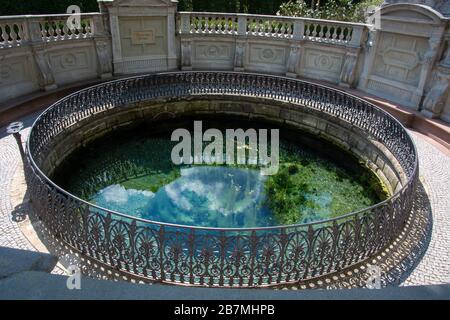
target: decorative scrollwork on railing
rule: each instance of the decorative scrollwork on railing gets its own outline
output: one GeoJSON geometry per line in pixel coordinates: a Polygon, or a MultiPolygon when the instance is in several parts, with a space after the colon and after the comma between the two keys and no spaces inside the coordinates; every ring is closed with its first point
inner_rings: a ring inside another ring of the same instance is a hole
{"type": "Polygon", "coordinates": [[[371,257],[391,243],[402,230],[411,210],[418,174],[418,160],[414,144],[402,125],[391,116],[366,101],[334,89],[307,82],[275,76],[226,72],[175,72],[134,77],[109,82],[85,89],[63,98],[41,114],[33,125],[28,141],[26,175],[33,207],[47,229],[59,239],[87,257],[129,275],[148,280],[208,286],[260,286],[302,281],[339,271],[371,257]],[[261,228],[229,229],[194,227],[161,223],[132,217],[96,206],[71,195],[52,182],[39,168],[49,151],[55,138],[69,127],[96,114],[125,105],[162,98],[195,96],[196,95],[239,95],[283,101],[313,109],[346,121],[382,143],[396,158],[408,180],[395,195],[381,203],[363,210],[325,221],[297,225],[261,228]]]}

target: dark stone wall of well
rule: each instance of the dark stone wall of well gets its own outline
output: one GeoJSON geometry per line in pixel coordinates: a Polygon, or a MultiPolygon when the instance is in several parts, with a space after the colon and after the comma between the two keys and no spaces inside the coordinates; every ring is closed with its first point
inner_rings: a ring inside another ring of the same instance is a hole
{"type": "Polygon", "coordinates": [[[397,192],[408,179],[399,163],[388,149],[355,126],[339,118],[306,107],[268,99],[237,96],[208,96],[203,97],[199,96],[184,98],[175,98],[138,103],[113,109],[90,116],[89,118],[70,127],[62,134],[55,137],[53,146],[48,154],[41,154],[37,163],[49,177],[63,160],[75,150],[105,135],[121,128],[136,125],[146,125],[150,127],[161,126],[175,118],[190,116],[190,117],[215,116],[226,118],[232,116],[250,120],[270,122],[307,132],[334,144],[343,150],[352,154],[365,163],[381,180],[391,193],[397,192]]]}

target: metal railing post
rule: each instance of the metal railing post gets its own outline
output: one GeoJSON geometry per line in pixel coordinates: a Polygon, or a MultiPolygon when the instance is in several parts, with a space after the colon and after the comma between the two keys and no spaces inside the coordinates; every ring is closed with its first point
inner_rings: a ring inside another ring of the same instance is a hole
{"type": "Polygon", "coordinates": [[[20,133],[24,126],[22,122],[12,122],[7,128],[7,133],[13,135],[17,143],[21,157],[23,162],[25,161],[25,154],[20,133]]]}

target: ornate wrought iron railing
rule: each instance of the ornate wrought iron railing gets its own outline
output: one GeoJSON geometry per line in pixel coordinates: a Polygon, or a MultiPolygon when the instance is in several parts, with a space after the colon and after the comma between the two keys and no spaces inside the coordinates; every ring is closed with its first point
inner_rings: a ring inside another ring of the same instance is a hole
{"type": "Polygon", "coordinates": [[[28,141],[26,175],[33,208],[46,227],[53,235],[85,256],[126,274],[148,280],[208,286],[260,286],[302,281],[339,271],[373,256],[392,242],[402,230],[411,210],[418,177],[418,159],[414,144],[402,125],[390,115],[366,101],[332,88],[293,79],[266,75],[225,72],[179,72],[139,76],[105,83],[85,89],[68,96],[57,102],[40,115],[33,125],[28,141]],[[40,168],[41,162],[49,151],[55,138],[69,127],[95,114],[138,102],[167,97],[185,97],[197,95],[239,95],[283,101],[313,109],[339,118],[350,123],[381,143],[395,156],[408,180],[401,189],[388,199],[374,206],[333,219],[305,224],[263,228],[229,229],[196,227],[163,223],[136,218],[93,205],[65,191],[52,182],[40,168]]]}

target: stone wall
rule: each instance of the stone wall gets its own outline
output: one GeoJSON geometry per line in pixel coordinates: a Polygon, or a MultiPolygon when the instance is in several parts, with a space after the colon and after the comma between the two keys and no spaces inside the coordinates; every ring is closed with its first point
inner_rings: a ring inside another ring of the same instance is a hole
{"type": "Polygon", "coordinates": [[[105,27],[104,16],[98,13],[81,15],[81,27],[69,30],[66,23],[70,16],[65,15],[5,17],[0,17],[0,103],[7,103],[12,99],[40,90],[46,91],[55,89],[62,86],[96,78],[108,78],[112,76],[110,41],[109,31],[105,27]]]}
{"type": "Polygon", "coordinates": [[[89,79],[173,70],[227,70],[263,73],[322,80],[344,87],[352,87],[418,111],[431,118],[439,118],[450,123],[450,39],[449,20],[436,10],[446,5],[438,1],[422,5],[389,1],[375,13],[374,24],[361,24],[300,18],[235,14],[176,12],[175,2],[171,0],[100,0],[100,13],[82,15],[83,27],[71,33],[65,25],[68,15],[0,17],[0,104],[8,104],[12,99],[41,90],[50,90],[89,79]]]}

